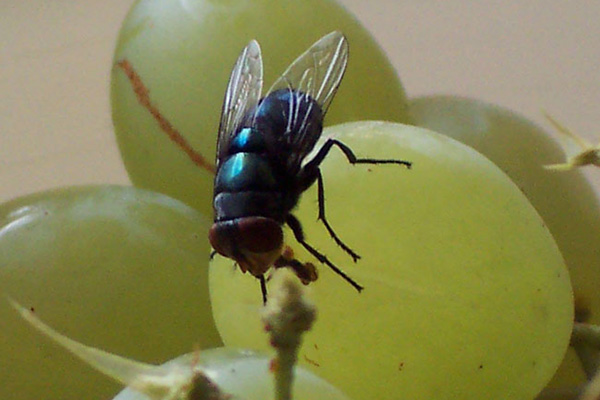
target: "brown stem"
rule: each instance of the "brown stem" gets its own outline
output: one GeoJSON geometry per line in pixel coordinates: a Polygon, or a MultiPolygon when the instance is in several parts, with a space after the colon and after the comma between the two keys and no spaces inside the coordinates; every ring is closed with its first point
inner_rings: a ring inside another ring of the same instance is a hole
{"type": "Polygon", "coordinates": [[[144,108],[148,110],[153,117],[158,123],[161,129],[169,138],[173,142],[186,153],[193,163],[202,168],[214,174],[216,170],[214,164],[210,162],[202,155],[193,149],[184,136],[179,133],[167,119],[163,116],[155,105],[151,101],[149,95],[149,91],[131,64],[126,58],[115,64],[124,71],[130,82],[139,102],[144,108]]]}

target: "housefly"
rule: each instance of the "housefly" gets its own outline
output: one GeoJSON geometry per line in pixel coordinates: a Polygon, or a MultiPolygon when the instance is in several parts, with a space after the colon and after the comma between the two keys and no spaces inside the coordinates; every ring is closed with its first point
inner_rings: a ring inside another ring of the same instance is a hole
{"type": "Polygon", "coordinates": [[[316,275],[304,270],[314,265],[308,263],[304,264],[283,252],[283,225],[287,224],[298,242],[319,261],[325,264],[360,292],[363,288],[306,241],[300,221],[291,213],[301,194],[317,181],[318,188],[319,218],[335,242],[356,261],[360,257],[340,240],[325,217],[324,184],[319,166],[333,146],[337,146],[352,164],[399,164],[410,168],[411,162],[396,160],[358,159],[348,146],[335,139],[328,139],[312,159],[305,162],[305,158],[313,149],[322,132],[324,117],[343,76],[348,61],[348,43],[341,32],[332,32],[319,40],[293,62],[261,99],[263,68],[260,47],[256,41],[251,41],[242,51],[232,71],[225,95],[218,135],[213,207],[215,212],[214,223],[209,232],[210,242],[216,252],[235,261],[243,272],[248,272],[259,279],[264,302],[266,298],[265,274],[270,267],[292,267],[301,276],[316,280],[316,275]]]}

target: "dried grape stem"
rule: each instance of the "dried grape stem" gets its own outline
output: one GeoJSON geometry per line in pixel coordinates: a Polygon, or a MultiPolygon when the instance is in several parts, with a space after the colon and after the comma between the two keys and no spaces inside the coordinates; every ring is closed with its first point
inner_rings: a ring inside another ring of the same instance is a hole
{"type": "Polygon", "coordinates": [[[292,400],[292,386],[296,361],[303,334],[310,329],[316,316],[316,311],[314,305],[305,299],[302,286],[295,275],[286,268],[275,270],[272,281],[273,289],[270,293],[267,303],[263,311],[263,322],[270,337],[270,342],[277,352],[277,356],[272,360],[271,369],[275,377],[275,400],[292,400]]]}
{"type": "Polygon", "coordinates": [[[184,136],[179,133],[167,119],[163,116],[155,105],[150,100],[148,88],[143,83],[141,78],[127,59],[124,59],[115,64],[123,70],[129,80],[139,102],[144,108],[148,110],[153,117],[158,123],[161,129],[169,138],[173,142],[186,153],[193,163],[215,175],[216,167],[202,155],[193,149],[184,136]]]}

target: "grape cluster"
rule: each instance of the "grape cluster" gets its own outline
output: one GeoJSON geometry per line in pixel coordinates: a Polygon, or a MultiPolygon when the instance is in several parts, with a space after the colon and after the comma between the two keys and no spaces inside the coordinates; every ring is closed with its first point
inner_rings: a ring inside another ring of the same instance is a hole
{"type": "MultiPolygon", "coordinates": [[[[597,272],[600,218],[594,193],[577,171],[562,175],[543,170],[540,165],[560,162],[560,153],[545,133],[515,113],[473,100],[442,96],[408,100],[391,64],[366,30],[334,0],[279,2],[268,0],[189,0],[185,2],[137,1],[123,23],[111,73],[112,112],[119,148],[133,184],[165,194],[109,185],[59,189],[24,197],[0,206],[0,289],[42,315],[45,321],[83,342],[145,362],[158,363],[197,348],[214,348],[172,359],[164,368],[197,364],[228,393],[248,399],[266,399],[273,393],[268,355],[233,348],[261,349],[268,346],[258,316],[262,303],[258,281],[236,269],[231,260],[217,256],[209,263],[211,249],[206,238],[211,223],[214,150],[222,101],[231,66],[248,39],[258,39],[269,66],[264,77],[267,86],[305,47],[330,30],[343,30],[352,47],[348,70],[325,121],[329,124],[372,119],[392,122],[356,122],[328,127],[322,136],[339,138],[360,157],[411,160],[412,170],[391,165],[353,166],[335,148],[322,164],[328,219],[343,241],[361,256],[357,264],[334,242],[318,218],[316,187],[304,192],[294,213],[303,224],[307,240],[365,288],[360,294],[294,242],[292,233],[286,232],[289,253],[316,266],[318,279],[307,287],[318,308],[318,319],[299,353],[294,399],[355,398],[533,399],[559,366],[568,344],[573,322],[573,282],[578,320],[598,322],[600,276],[597,272]]],[[[7,304],[0,306],[0,351],[11,367],[0,370],[0,397],[77,399],[107,397],[117,392],[104,378],[84,368],[24,326],[7,304]]],[[[128,387],[115,400],[141,400],[147,398],[128,387]]],[[[574,363],[562,365],[563,382],[573,382],[574,363]]]]}

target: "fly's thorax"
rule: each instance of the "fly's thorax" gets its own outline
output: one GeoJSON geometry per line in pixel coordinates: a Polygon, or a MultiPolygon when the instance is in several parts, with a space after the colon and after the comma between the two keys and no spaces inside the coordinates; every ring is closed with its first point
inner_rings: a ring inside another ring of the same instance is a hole
{"type": "Polygon", "coordinates": [[[250,153],[258,153],[258,154],[266,152],[266,147],[267,147],[265,139],[262,133],[257,129],[249,127],[242,127],[229,144],[227,153],[230,155],[241,152],[250,153]]]}
{"type": "MultiPolygon", "coordinates": [[[[266,135],[273,135],[278,136],[288,134],[294,135],[302,132],[302,136],[307,138],[314,139],[315,143],[323,129],[323,120],[324,116],[321,108],[317,102],[307,94],[297,90],[287,89],[280,89],[271,93],[262,99],[254,116],[254,127],[266,135]]],[[[293,147],[285,150],[288,151],[294,151],[293,147]]]]}
{"type": "Polygon", "coordinates": [[[277,191],[279,187],[278,180],[273,165],[268,157],[262,154],[245,152],[238,152],[227,157],[222,161],[219,164],[215,179],[215,194],[223,192],[262,191],[277,191]]]}

